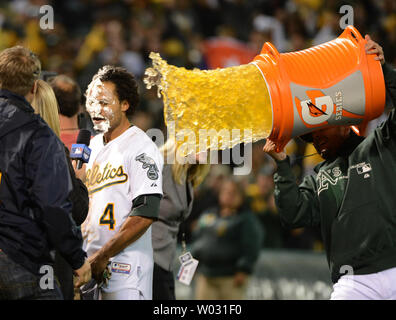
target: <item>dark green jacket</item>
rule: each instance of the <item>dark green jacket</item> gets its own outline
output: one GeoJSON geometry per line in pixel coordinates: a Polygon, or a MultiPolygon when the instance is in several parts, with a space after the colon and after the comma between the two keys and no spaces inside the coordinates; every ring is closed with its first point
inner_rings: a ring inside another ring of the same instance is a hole
{"type": "Polygon", "coordinates": [[[201,273],[210,277],[231,276],[239,271],[251,274],[259,255],[261,247],[263,232],[259,221],[253,213],[249,211],[242,211],[234,215],[227,217],[222,217],[218,214],[218,210],[215,208],[201,215],[198,221],[197,228],[193,235],[193,242],[191,250],[192,254],[199,262],[198,267],[201,273]]]}
{"type": "MultiPolygon", "coordinates": [[[[275,186],[275,197],[283,226],[295,228],[310,226],[320,226],[333,282],[337,282],[346,266],[352,266],[354,274],[366,274],[378,272],[396,266],[396,110],[392,110],[387,120],[364,139],[352,134],[341,148],[337,158],[331,161],[327,160],[315,167],[316,176],[307,176],[299,186],[295,183],[295,179],[290,168],[289,159],[277,162],[278,168],[274,176],[275,186]]],[[[387,93],[391,98],[394,106],[396,106],[396,71],[386,64],[383,68],[387,93]]]]}

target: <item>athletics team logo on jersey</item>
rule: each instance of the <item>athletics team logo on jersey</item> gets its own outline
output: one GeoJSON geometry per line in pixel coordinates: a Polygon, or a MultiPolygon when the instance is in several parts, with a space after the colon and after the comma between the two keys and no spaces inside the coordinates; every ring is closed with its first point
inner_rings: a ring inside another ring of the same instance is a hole
{"type": "Polygon", "coordinates": [[[157,180],[159,176],[158,175],[159,170],[155,162],[152,158],[148,156],[144,153],[143,153],[139,155],[134,159],[144,164],[142,166],[143,169],[147,169],[148,167],[147,175],[149,179],[153,180],[157,180]]]}
{"type": "Polygon", "coordinates": [[[117,168],[112,166],[110,163],[106,163],[105,167],[101,169],[98,164],[94,163],[93,167],[87,170],[86,177],[86,185],[88,189],[89,194],[92,194],[96,192],[100,191],[105,188],[113,185],[125,183],[128,179],[128,175],[124,171],[124,169],[122,165],[117,168]]]}

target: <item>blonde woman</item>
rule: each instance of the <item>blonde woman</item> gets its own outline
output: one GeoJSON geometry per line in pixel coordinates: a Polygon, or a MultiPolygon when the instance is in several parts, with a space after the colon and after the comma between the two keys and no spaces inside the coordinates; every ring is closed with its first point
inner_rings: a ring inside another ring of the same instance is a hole
{"type": "Polygon", "coordinates": [[[33,100],[31,104],[35,111],[35,113],[39,114],[42,118],[54,132],[60,138],[60,132],[59,111],[58,104],[54,93],[50,85],[46,82],[42,80],[37,80],[37,84],[36,91],[34,95],[33,100]]]}
{"type": "MultiPolygon", "coordinates": [[[[60,135],[60,125],[58,111],[58,106],[56,98],[52,88],[49,84],[42,80],[37,80],[37,87],[31,104],[37,114],[38,113],[59,138],[60,135]]],[[[73,204],[72,216],[77,226],[81,225],[88,213],[89,201],[88,192],[84,184],[80,178],[76,177],[75,169],[72,164],[69,157],[69,150],[65,147],[65,152],[68,159],[69,169],[73,185],[73,189],[70,195],[70,199],[73,204]]],[[[60,283],[63,296],[65,300],[73,300],[74,295],[73,282],[73,273],[71,268],[67,263],[60,255],[56,253],[55,260],[55,273],[60,283]]],[[[79,177],[83,177],[82,169],[78,171],[79,177]]]]}
{"type": "Polygon", "coordinates": [[[175,259],[177,242],[177,235],[179,231],[179,226],[191,213],[194,198],[193,193],[193,189],[200,185],[206,176],[210,168],[210,164],[185,164],[175,161],[169,161],[177,159],[176,154],[176,145],[174,140],[169,139],[160,150],[164,157],[163,180],[163,198],[161,199],[158,220],[152,224],[152,240],[154,252],[153,294],[153,300],[175,300],[175,289],[173,273],[173,264],[175,259]]]}

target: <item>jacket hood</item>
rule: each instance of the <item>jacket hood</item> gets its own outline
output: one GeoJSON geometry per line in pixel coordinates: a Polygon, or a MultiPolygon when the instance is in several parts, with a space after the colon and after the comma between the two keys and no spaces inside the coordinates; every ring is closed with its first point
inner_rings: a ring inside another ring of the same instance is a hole
{"type": "Polygon", "coordinates": [[[34,115],[34,110],[27,101],[24,97],[15,94],[7,90],[2,89],[0,92],[0,138],[5,135],[16,129],[21,127],[31,122],[36,121],[37,116],[31,116],[34,115]]]}

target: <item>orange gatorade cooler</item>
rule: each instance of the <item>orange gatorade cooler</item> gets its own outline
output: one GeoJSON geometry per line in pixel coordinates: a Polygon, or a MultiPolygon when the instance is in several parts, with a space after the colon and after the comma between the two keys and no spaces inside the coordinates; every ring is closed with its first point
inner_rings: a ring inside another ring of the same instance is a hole
{"type": "Polygon", "coordinates": [[[355,131],[359,131],[356,127],[362,128],[371,120],[381,115],[385,105],[385,85],[380,62],[375,60],[373,55],[367,55],[364,48],[366,41],[354,27],[348,26],[342,34],[336,39],[302,51],[279,54],[275,47],[270,43],[265,43],[260,54],[251,62],[257,66],[266,82],[270,97],[272,109],[273,125],[269,138],[276,143],[278,151],[284,147],[290,139],[328,126],[351,125],[355,131]]]}
{"type": "Polygon", "coordinates": [[[179,146],[186,147],[182,154],[211,150],[221,150],[234,147],[236,144],[254,142],[268,137],[276,143],[278,151],[282,149],[290,139],[328,126],[347,125],[362,128],[371,120],[381,115],[385,104],[385,88],[381,65],[379,61],[374,60],[374,55],[366,55],[364,47],[366,42],[354,27],[350,26],[337,39],[302,51],[280,54],[271,43],[265,43],[260,55],[256,56],[252,62],[238,66],[208,70],[188,70],[167,64],[158,54],[150,53],[154,66],[146,70],[145,82],[148,88],[155,85],[164,102],[164,116],[167,127],[172,129],[170,136],[174,136],[179,146]]]}

